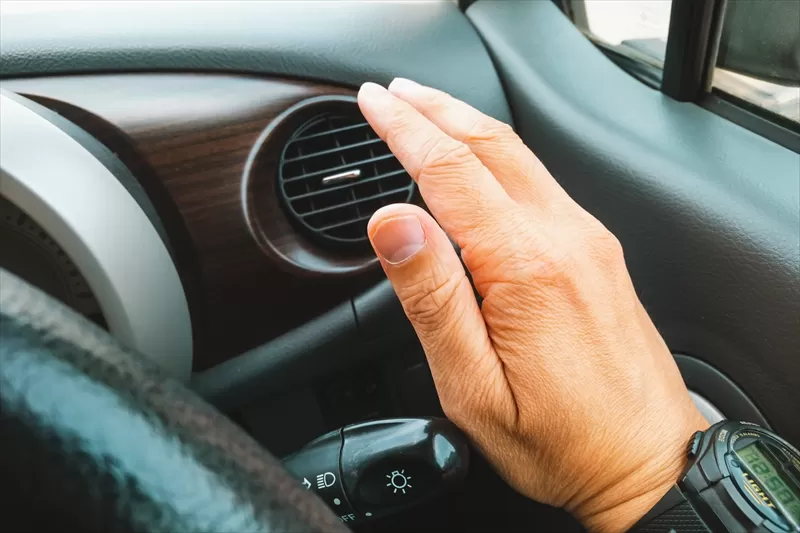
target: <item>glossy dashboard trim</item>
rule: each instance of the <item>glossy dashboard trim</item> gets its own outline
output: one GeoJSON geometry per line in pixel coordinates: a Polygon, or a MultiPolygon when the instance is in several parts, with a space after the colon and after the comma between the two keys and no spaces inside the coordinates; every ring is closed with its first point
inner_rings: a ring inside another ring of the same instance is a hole
{"type": "MultiPolygon", "coordinates": [[[[300,254],[315,259],[313,271],[298,268],[275,254],[266,253],[251,233],[241,195],[248,159],[266,129],[286,110],[301,101],[324,95],[352,95],[352,91],[334,86],[289,80],[215,74],[147,74],[67,76],[0,81],[0,85],[41,103],[84,129],[117,154],[137,179],[165,224],[189,298],[195,334],[194,371],[204,370],[265,343],[305,323],[351,297],[380,279],[380,268],[352,269],[370,259],[365,250],[358,257],[318,248],[293,229],[280,206],[274,181],[275,170],[267,165],[259,169],[258,184],[252,191],[259,203],[260,226],[268,232],[273,246],[285,255],[300,254]]],[[[260,148],[265,154],[283,149],[282,135],[271,136],[260,148]]]]}

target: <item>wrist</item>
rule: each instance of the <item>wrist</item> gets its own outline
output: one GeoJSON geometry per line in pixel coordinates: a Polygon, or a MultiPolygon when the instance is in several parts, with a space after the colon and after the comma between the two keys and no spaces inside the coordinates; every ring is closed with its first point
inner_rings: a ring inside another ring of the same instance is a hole
{"type": "Polygon", "coordinates": [[[675,484],[679,477],[683,466],[676,471],[671,469],[665,470],[665,474],[648,487],[638,488],[624,501],[616,503],[611,506],[583,517],[581,521],[587,531],[600,532],[626,532],[643,517],[648,511],[654,507],[675,484]]]}
{"type": "Polygon", "coordinates": [[[698,411],[678,430],[674,432],[673,438],[662,442],[662,446],[628,475],[609,485],[584,502],[572,512],[588,531],[613,532],[627,531],[661,500],[668,491],[678,482],[686,467],[687,462],[686,445],[694,432],[707,429],[709,425],[698,411]]]}

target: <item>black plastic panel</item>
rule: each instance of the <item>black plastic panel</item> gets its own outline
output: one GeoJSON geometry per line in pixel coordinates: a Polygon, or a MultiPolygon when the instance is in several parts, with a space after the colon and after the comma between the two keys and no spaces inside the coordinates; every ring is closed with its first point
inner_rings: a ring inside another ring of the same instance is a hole
{"type": "Polygon", "coordinates": [[[284,391],[313,382],[321,377],[356,363],[363,355],[363,348],[358,341],[355,316],[351,302],[347,301],[304,325],[263,345],[231,359],[206,371],[194,374],[191,381],[191,388],[206,400],[222,410],[239,409],[262,398],[268,394],[284,391]]]}

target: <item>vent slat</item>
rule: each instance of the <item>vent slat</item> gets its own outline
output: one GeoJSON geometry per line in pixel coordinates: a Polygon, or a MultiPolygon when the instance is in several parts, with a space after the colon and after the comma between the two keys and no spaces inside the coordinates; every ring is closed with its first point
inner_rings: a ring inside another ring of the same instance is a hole
{"type": "Polygon", "coordinates": [[[279,190],[288,215],[312,237],[322,244],[365,244],[368,240],[366,228],[368,221],[376,210],[391,203],[411,201],[415,188],[414,183],[382,140],[374,133],[353,103],[352,113],[339,107],[335,114],[322,113],[302,125],[288,141],[283,150],[278,170],[279,190]],[[322,184],[322,178],[357,169],[361,176],[351,176],[349,181],[327,184],[322,184]]]}
{"type": "Polygon", "coordinates": [[[334,166],[318,171],[311,172],[289,178],[282,180],[286,183],[289,183],[302,180],[325,175],[337,173],[341,171],[354,169],[362,165],[389,159],[395,159],[393,154],[390,153],[369,159],[362,160],[355,163],[350,163],[343,165],[334,166]]]}
{"type": "Polygon", "coordinates": [[[331,130],[300,137],[294,138],[286,145],[288,146],[295,143],[304,141],[324,136],[333,135],[350,131],[364,128],[368,127],[368,123],[364,122],[364,123],[357,124],[336,128],[331,130]]]}
{"type": "MultiPolygon", "coordinates": [[[[324,188],[311,192],[289,197],[291,201],[314,197],[341,190],[349,189],[353,187],[354,183],[344,183],[346,184],[335,186],[327,186],[324,188]]],[[[392,177],[401,175],[406,173],[405,169],[402,169],[377,175],[373,177],[357,180],[356,184],[363,184],[381,181],[392,177]]]]}
{"type": "Polygon", "coordinates": [[[339,146],[331,149],[305,154],[304,155],[285,160],[284,163],[292,163],[306,160],[317,157],[321,157],[329,155],[332,155],[349,150],[362,147],[381,142],[383,142],[380,138],[376,138],[349,145],[339,146]]]}
{"type": "Polygon", "coordinates": [[[341,209],[355,206],[361,203],[365,203],[374,200],[397,194],[403,191],[405,189],[397,189],[392,191],[388,191],[361,198],[358,198],[320,209],[300,215],[304,219],[315,215],[341,209]]]}
{"type": "Polygon", "coordinates": [[[323,232],[348,226],[349,225],[359,223],[368,222],[372,215],[370,215],[357,218],[333,224],[319,228],[319,231],[323,232]]]}

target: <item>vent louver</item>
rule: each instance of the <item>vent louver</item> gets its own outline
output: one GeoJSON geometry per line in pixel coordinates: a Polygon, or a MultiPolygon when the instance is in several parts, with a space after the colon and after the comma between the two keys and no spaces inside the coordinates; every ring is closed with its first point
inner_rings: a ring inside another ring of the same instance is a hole
{"type": "Polygon", "coordinates": [[[290,216],[317,241],[326,244],[359,244],[367,241],[367,223],[372,214],[381,207],[393,203],[410,201],[414,192],[414,183],[384,142],[376,135],[355,106],[351,113],[340,111],[321,114],[308,121],[294,132],[282,151],[278,174],[278,188],[290,216]]]}

